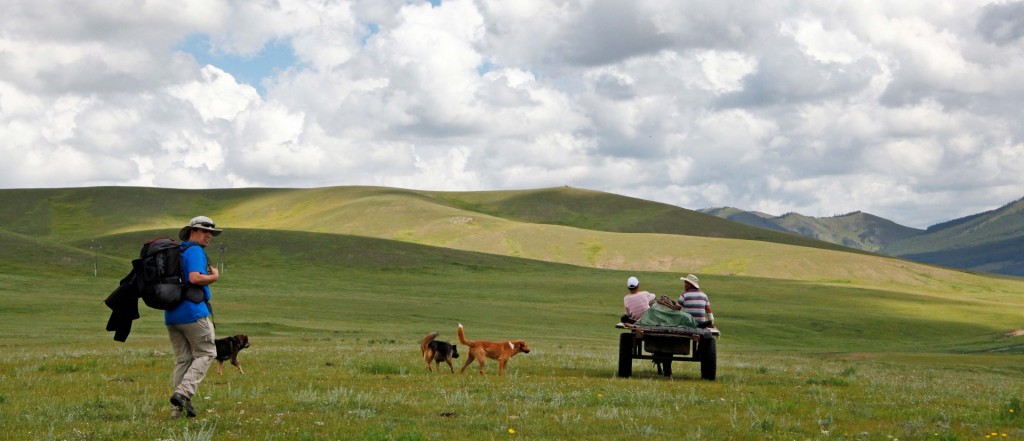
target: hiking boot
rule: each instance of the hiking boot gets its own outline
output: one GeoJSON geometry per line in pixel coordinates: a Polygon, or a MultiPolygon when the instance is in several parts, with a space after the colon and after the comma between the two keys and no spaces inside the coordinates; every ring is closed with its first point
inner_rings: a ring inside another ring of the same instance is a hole
{"type": "Polygon", "coordinates": [[[197,415],[191,404],[190,399],[179,393],[175,392],[170,398],[171,404],[182,410],[186,413],[187,417],[192,418],[196,417],[197,415]]]}

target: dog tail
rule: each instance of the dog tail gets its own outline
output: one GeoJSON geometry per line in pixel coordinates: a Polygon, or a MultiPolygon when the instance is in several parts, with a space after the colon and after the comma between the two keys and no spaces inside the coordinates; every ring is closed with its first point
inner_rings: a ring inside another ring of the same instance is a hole
{"type": "Polygon", "coordinates": [[[463,325],[460,323],[458,326],[458,330],[457,332],[459,339],[461,343],[468,346],[472,346],[474,342],[470,341],[467,340],[464,334],[463,325]]]}
{"type": "Polygon", "coordinates": [[[421,352],[426,352],[428,345],[440,334],[435,331],[434,332],[428,333],[423,339],[421,343],[421,352]]]}

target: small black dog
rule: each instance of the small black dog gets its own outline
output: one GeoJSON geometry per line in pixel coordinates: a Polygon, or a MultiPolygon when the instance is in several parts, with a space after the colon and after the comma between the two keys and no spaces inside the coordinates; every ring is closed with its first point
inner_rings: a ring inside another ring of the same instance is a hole
{"type": "Polygon", "coordinates": [[[439,333],[435,331],[428,334],[424,337],[421,343],[421,351],[426,364],[427,369],[432,371],[431,363],[433,362],[435,367],[439,367],[439,363],[443,361],[447,363],[452,373],[454,374],[454,368],[451,359],[459,357],[457,346],[443,341],[435,340],[439,333]]]}
{"type": "Polygon", "coordinates": [[[231,364],[237,367],[241,374],[245,375],[242,367],[237,359],[238,354],[241,350],[250,346],[247,335],[242,334],[215,340],[217,353],[216,360],[218,364],[217,374],[222,374],[223,366],[223,362],[230,360],[231,364]]]}

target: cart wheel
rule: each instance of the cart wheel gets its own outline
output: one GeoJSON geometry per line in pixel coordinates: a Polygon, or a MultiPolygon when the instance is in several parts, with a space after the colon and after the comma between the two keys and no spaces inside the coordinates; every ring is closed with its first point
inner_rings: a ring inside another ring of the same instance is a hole
{"type": "Polygon", "coordinates": [[[717,368],[717,355],[716,340],[713,338],[702,338],[699,343],[701,371],[701,379],[715,381],[717,368]]]}
{"type": "Polygon", "coordinates": [[[631,376],[632,372],[632,367],[633,351],[635,343],[633,332],[620,334],[619,350],[618,369],[617,376],[623,378],[627,378],[631,376]]]}

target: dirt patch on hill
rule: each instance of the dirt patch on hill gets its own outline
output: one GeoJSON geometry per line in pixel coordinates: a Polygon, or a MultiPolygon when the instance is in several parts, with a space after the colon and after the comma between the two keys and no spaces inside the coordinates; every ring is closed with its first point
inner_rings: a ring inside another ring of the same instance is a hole
{"type": "Polygon", "coordinates": [[[1017,329],[1019,330],[1015,330],[1007,332],[1004,335],[1005,338],[1015,337],[1024,335],[1024,329],[1017,329]]]}

